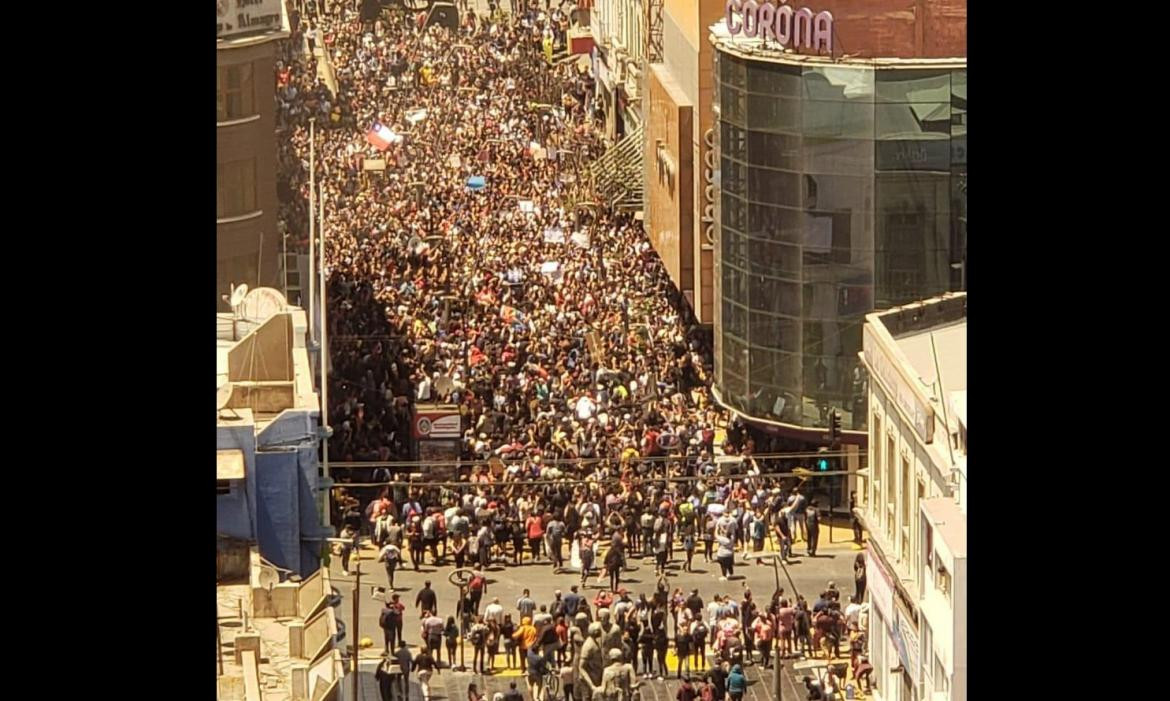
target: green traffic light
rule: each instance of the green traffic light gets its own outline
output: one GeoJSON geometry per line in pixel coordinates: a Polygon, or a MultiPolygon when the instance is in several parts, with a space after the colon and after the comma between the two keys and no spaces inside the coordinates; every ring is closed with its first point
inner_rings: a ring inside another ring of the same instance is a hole
{"type": "Polygon", "coordinates": [[[822,458],[818,460],[817,465],[819,471],[828,471],[829,467],[829,462],[826,458],[822,458]]]}

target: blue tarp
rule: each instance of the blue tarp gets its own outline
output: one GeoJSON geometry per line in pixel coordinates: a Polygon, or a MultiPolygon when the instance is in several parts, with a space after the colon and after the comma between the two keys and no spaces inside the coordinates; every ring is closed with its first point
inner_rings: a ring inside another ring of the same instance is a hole
{"type": "Polygon", "coordinates": [[[484,176],[472,176],[467,181],[467,188],[474,190],[479,190],[486,187],[486,181],[484,176]]]}

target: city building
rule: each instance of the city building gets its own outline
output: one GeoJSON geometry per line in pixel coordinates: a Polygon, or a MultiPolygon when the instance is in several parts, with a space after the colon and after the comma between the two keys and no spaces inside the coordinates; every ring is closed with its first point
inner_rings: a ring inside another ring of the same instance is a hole
{"type": "Polygon", "coordinates": [[[340,701],[345,669],[337,643],[344,634],[333,609],[341,600],[334,596],[327,567],[321,568],[305,578],[281,576],[281,571],[265,561],[254,546],[238,556],[217,562],[217,700],[226,701],[340,701]]]}
{"type": "Polygon", "coordinates": [[[275,63],[280,42],[289,38],[289,16],[283,0],[218,0],[216,59],[217,103],[216,159],[217,179],[216,215],[217,305],[226,310],[221,299],[233,283],[280,288],[282,279],[281,242],[277,226],[277,148],[275,132],[275,63]]]}
{"type": "Polygon", "coordinates": [[[867,315],[861,357],[869,376],[868,475],[858,480],[858,512],[869,533],[866,555],[868,596],[870,605],[868,639],[877,699],[884,701],[962,701],[966,699],[966,293],[949,293],[933,299],[867,315]]]}
{"type": "Polygon", "coordinates": [[[606,115],[606,136],[617,142],[640,126],[643,121],[640,98],[641,78],[645,71],[647,6],[662,0],[593,0],[589,8],[590,29],[594,39],[593,58],[598,104],[606,115]]]}
{"type": "Polygon", "coordinates": [[[712,324],[714,315],[713,259],[715,236],[716,163],[712,105],[714,47],[706,39],[707,28],[724,14],[725,0],[666,0],[661,9],[663,62],[651,64],[646,76],[647,113],[645,129],[645,230],[671,278],[690,305],[699,324],[712,324]]]}
{"type": "Polygon", "coordinates": [[[320,404],[306,347],[307,319],[303,309],[285,306],[279,292],[265,287],[251,292],[233,313],[217,313],[217,529],[220,557],[237,558],[242,551],[255,546],[266,561],[304,577],[319,568],[323,537],[333,536],[321,524],[326,493],[318,475],[320,404]]]}
{"type": "Polygon", "coordinates": [[[812,6],[729,1],[707,37],[713,48],[715,169],[714,286],[715,396],[749,423],[794,441],[824,442],[832,412],[839,414],[846,443],[863,444],[867,440],[866,377],[859,360],[865,316],[871,312],[965,288],[966,242],[966,6],[965,0],[922,0],[912,3],[824,0],[812,6]]]}

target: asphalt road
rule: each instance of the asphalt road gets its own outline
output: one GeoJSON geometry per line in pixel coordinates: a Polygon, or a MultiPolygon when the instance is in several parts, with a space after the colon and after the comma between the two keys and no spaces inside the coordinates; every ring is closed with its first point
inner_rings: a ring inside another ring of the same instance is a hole
{"type": "MultiPolygon", "coordinates": [[[[363,551],[361,588],[358,592],[360,621],[355,639],[352,614],[354,577],[342,575],[338,558],[331,563],[332,581],[343,597],[336,611],[347,631],[343,647],[368,636],[375,645],[360,652],[364,670],[382,655],[383,637],[378,621],[383,598],[373,599],[372,587],[386,587],[388,583],[383,565],[373,561],[374,551],[370,546],[363,551]]],[[[768,601],[774,589],[776,576],[772,567],[758,564],[746,565],[738,554],[733,579],[719,582],[717,563],[703,563],[701,551],[696,553],[693,572],[681,572],[681,559],[668,565],[669,588],[698,589],[705,602],[715,594],[725,594],[739,600],[746,585],[757,601],[768,601]]],[[[488,585],[481,608],[498,596],[506,612],[516,613],[516,601],[527,587],[537,605],[551,603],[556,590],[568,592],[570,586],[579,582],[579,573],[555,574],[547,561],[530,562],[527,555],[520,566],[495,565],[489,570],[488,585]]],[[[852,562],[859,548],[850,542],[828,543],[824,534],[817,558],[804,557],[800,542],[787,570],[797,590],[811,602],[831,580],[846,594],[852,590],[852,562]]],[[[396,591],[407,606],[403,630],[407,643],[414,649],[420,641],[420,610],[414,605],[417,593],[428,579],[437,593],[439,614],[444,619],[454,613],[459,590],[448,581],[453,562],[439,568],[428,562],[418,573],[408,566],[396,572],[396,591]]],[[[444,650],[443,671],[432,681],[432,701],[464,701],[468,684],[475,682],[481,692],[505,691],[512,680],[527,698],[527,688],[518,670],[503,671],[486,677],[468,672],[450,671],[444,650]]],[[[644,591],[649,596],[656,586],[652,562],[631,558],[621,582],[635,600],[644,591]]],[[[753,666],[745,671],[751,683],[745,701],[774,701],[772,673],[753,666]]],[[[642,692],[644,701],[673,701],[679,682],[675,679],[644,681],[642,692]]],[[[378,699],[372,669],[360,675],[362,699],[378,699]]],[[[599,582],[595,576],[581,593],[590,601],[607,582],[599,582]]],[[[783,699],[804,698],[789,679],[783,699]]],[[[790,596],[793,588],[781,571],[781,585],[790,596]]],[[[805,671],[792,671],[793,661],[788,662],[789,675],[798,679],[805,671]]],[[[416,680],[412,680],[412,698],[419,698],[416,680]]],[[[844,538],[844,529],[836,530],[835,538],[844,538]]],[[[673,649],[667,661],[674,670],[673,649]]],[[[465,654],[470,665],[471,651],[469,646],[465,654]]],[[[345,701],[351,698],[347,689],[345,701]]]]}

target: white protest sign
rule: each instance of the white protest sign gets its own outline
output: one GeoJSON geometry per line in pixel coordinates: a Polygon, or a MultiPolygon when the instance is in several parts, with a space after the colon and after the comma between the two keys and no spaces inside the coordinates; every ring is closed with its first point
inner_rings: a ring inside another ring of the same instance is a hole
{"type": "Polygon", "coordinates": [[[544,229],[544,241],[547,243],[558,244],[562,244],[566,241],[562,230],[554,228],[544,229]]]}
{"type": "Polygon", "coordinates": [[[590,238],[588,234],[584,232],[576,232],[571,235],[571,239],[574,244],[581,248],[586,249],[590,248],[590,238]]]}

